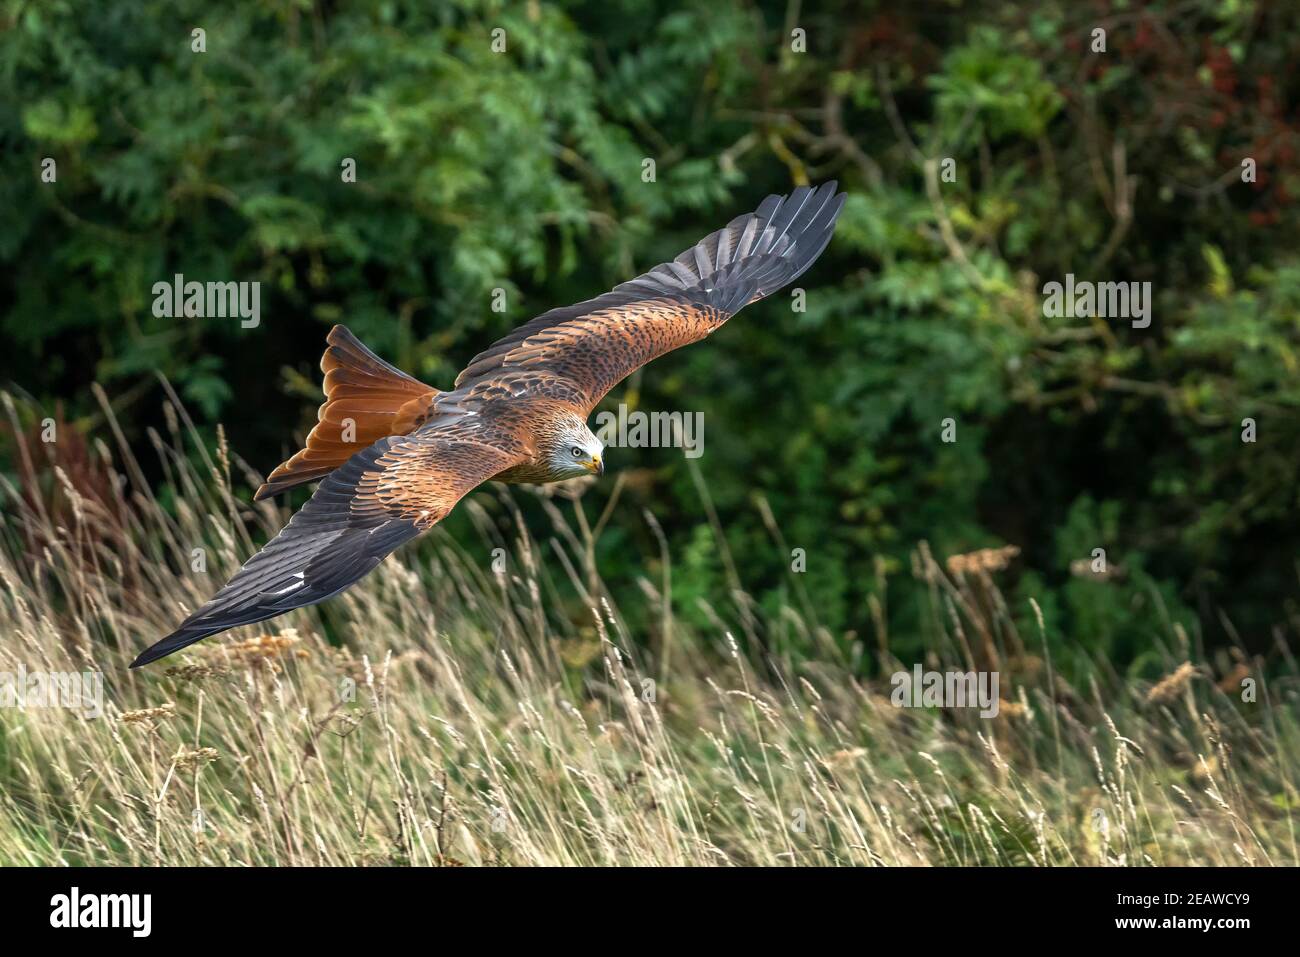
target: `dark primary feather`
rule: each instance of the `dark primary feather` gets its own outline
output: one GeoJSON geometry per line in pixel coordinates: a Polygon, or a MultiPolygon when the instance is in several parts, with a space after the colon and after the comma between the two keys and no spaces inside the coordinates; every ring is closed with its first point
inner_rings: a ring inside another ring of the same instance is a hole
{"type": "Polygon", "coordinates": [[[711,306],[731,316],[746,304],[761,299],[792,282],[812,265],[828,244],[846,195],[836,193],[837,182],[831,181],[815,188],[799,187],[787,197],[769,195],[755,212],[737,218],[676,258],[621,286],[641,289],[647,298],[668,294],[684,295],[690,302],[711,306]]]}
{"type": "Polygon", "coordinates": [[[147,664],[218,632],[275,617],[293,609],[316,604],[344,590],[376,567],[387,555],[440,520],[466,492],[518,460],[515,455],[470,438],[454,427],[429,429],[412,436],[391,436],[379,440],[326,477],[309,500],[265,547],[251,558],[210,601],[191,615],[175,631],[139,655],[131,667],[147,664]]]}
{"type": "MultiPolygon", "coordinates": [[[[648,310],[634,307],[665,300],[707,314],[709,328],[715,328],[745,305],[769,295],[798,278],[816,261],[830,240],[846,198],[833,180],[817,187],[798,187],[789,196],[769,195],[754,212],[740,216],[667,263],[662,264],[594,299],[551,310],[521,325],[472,359],[456,380],[457,387],[488,376],[508,363],[507,356],[533,338],[575,325],[585,317],[625,312],[628,325],[646,317],[648,310]]],[[[695,329],[683,327],[677,346],[696,340],[695,329]]],[[[596,362],[600,360],[598,343],[583,343],[596,362]]],[[[631,366],[622,375],[630,374],[637,366],[631,366]]]]}
{"type": "Polygon", "coordinates": [[[240,625],[262,621],[295,608],[315,604],[337,593],[370,571],[397,546],[419,534],[419,529],[410,521],[382,514],[354,514],[350,506],[361,476],[397,439],[386,438],[359,453],[324,480],[310,500],[263,549],[251,558],[210,601],[191,615],[172,633],[139,655],[130,667],[145,665],[215,633],[240,625]]]}

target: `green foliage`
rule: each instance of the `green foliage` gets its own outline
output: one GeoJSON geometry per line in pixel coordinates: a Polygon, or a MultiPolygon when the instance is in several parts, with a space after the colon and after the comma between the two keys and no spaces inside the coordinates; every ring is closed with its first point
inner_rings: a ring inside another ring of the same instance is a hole
{"type": "MultiPolygon", "coordinates": [[[[0,327],[6,338],[3,378],[51,409],[59,400],[88,435],[109,439],[87,386],[101,381],[139,444],[159,419],[158,373],[172,382],[208,433],[221,421],[238,455],[265,473],[312,419],[320,344],[330,323],[344,322],[381,354],[439,387],[491,339],[546,308],[595,296],[796,182],[838,177],[851,194],[833,244],[801,283],[808,310],[793,313],[787,293],[749,309],[705,344],[664,358],[609,398],[643,408],[705,412],[704,472],[725,540],[718,541],[688,464],[670,450],[615,450],[611,465],[642,477],[624,492],[597,558],[607,580],[630,590],[659,546],[641,511],[652,509],[670,543],[680,614],[733,613],[727,567],[771,607],[799,593],[831,631],[865,641],[873,630],[867,599],[902,590],[886,604],[896,633],[917,613],[901,569],[918,539],[942,555],[1011,541],[1024,549],[1007,582],[1020,621],[1033,594],[1073,639],[1134,659],[1167,619],[1201,624],[1219,642],[1222,614],[1260,648],[1295,596],[1300,466],[1300,262],[1297,258],[1295,81],[1290,46],[1300,18],[1282,5],[1159,2],[1117,8],[1101,55],[1073,4],[962,3],[942,15],[833,2],[799,14],[810,50],[791,52],[786,4],[680,0],[659,13],[634,3],[359,2],[210,5],[139,0],[86,11],[70,0],[0,4],[0,327]],[[262,282],[262,324],[154,317],[150,288],[177,273],[196,279],[262,282]],[[1084,280],[1152,282],[1154,323],[1044,317],[1041,286],[1069,273],[1084,280]],[[1070,565],[1100,546],[1126,574],[1101,581],[1077,577],[1070,565]],[[808,571],[796,581],[788,557],[794,546],[808,550],[808,571]],[[782,544],[755,505],[758,492],[770,506],[782,544]],[[42,158],[57,160],[57,183],[40,182],[42,158]],[[191,52],[193,27],[205,28],[207,53],[191,52]],[[1239,177],[1244,156],[1259,164],[1255,183],[1239,177]],[[343,159],[356,160],[357,183],[341,181],[343,159]],[[493,289],[506,290],[506,313],[491,311],[493,289]],[[1241,441],[1245,418],[1257,423],[1257,442],[1241,441]],[[655,159],[656,181],[642,181],[643,159],[655,159]]],[[[611,493],[608,481],[582,503],[597,514],[611,493]]]]}

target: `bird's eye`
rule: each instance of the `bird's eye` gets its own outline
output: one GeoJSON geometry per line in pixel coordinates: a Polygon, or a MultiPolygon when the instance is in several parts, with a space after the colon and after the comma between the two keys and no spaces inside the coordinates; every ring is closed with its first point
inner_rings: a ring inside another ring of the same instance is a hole
{"type": "Polygon", "coordinates": [[[578,447],[574,447],[570,449],[572,454],[575,458],[580,458],[582,454],[582,450],[578,447]]]}

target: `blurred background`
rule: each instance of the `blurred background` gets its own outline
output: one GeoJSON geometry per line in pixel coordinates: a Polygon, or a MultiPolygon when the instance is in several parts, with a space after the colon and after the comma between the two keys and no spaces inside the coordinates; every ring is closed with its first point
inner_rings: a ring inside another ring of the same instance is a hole
{"type": "MultiPolygon", "coordinates": [[[[850,196],[832,245],[805,277],[806,312],[783,293],[747,310],[707,342],[660,359],[612,393],[604,406],[704,413],[704,457],[689,462],[675,449],[615,449],[607,477],[580,501],[593,523],[617,493],[595,556],[605,581],[627,598],[660,569],[659,525],[672,558],[674,613],[687,621],[746,592],[770,611],[799,606],[847,646],[862,643],[864,672],[881,627],[903,657],[923,610],[908,558],[922,541],[940,558],[1012,544],[998,572],[1011,618],[1031,623],[1033,597],[1052,623],[1060,663],[1083,651],[1134,672],[1153,669],[1152,638],[1178,624],[1209,648],[1233,644],[1267,655],[1299,627],[1300,263],[1296,246],[1300,7],[1240,0],[1160,2],[708,3],[246,2],[223,5],[147,0],[98,5],[1,0],[0,18],[0,384],[19,400],[0,431],[0,470],[21,493],[66,509],[67,483],[87,494],[111,479],[94,448],[113,439],[94,382],[148,469],[151,429],[162,426],[166,379],[210,440],[221,424],[233,454],[264,474],[299,446],[320,402],[318,362],[328,327],[343,322],[379,354],[432,385],[445,388],[469,357],[533,314],[591,297],[682,250],[772,193],[836,177],[850,196]],[[261,281],[261,322],[154,317],[152,285],[178,274],[200,281],[261,281]],[[1152,283],[1152,323],[1044,316],[1042,286],[1066,277],[1152,283]],[[37,435],[46,416],[61,429],[43,461],[17,455],[14,430],[37,435]],[[57,181],[41,182],[44,158],[56,160],[57,181]],[[806,572],[791,571],[794,548],[806,550],[806,572]],[[341,180],[345,158],[356,160],[356,183],[341,180]],[[506,312],[493,312],[493,289],[505,289],[506,312]],[[1094,549],[1105,549],[1106,573],[1092,570],[1094,549]]],[[[444,526],[458,539],[475,533],[461,509],[444,526]]],[[[168,502],[168,473],[145,476],[168,502]]]]}

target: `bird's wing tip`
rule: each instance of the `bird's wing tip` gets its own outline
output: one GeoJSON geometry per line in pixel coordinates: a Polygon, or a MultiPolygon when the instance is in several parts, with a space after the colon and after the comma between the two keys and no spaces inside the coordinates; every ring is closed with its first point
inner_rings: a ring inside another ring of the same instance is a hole
{"type": "Polygon", "coordinates": [[[157,656],[150,656],[151,647],[138,655],[136,657],[129,666],[130,669],[134,670],[150,663],[155,660],[157,656]]]}

